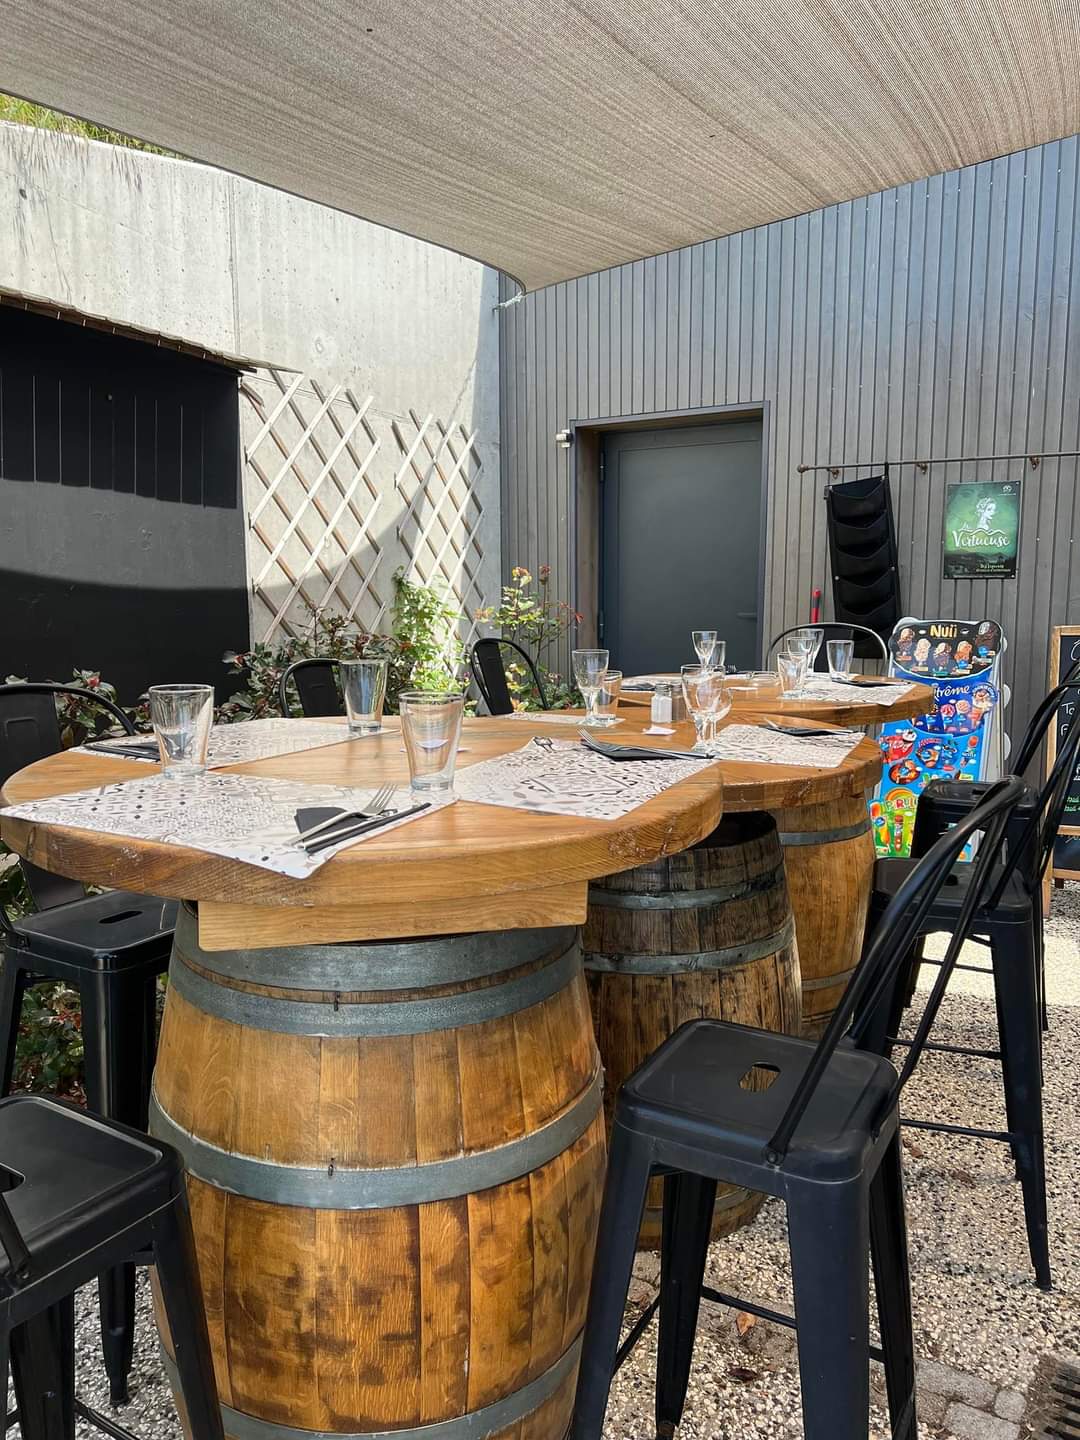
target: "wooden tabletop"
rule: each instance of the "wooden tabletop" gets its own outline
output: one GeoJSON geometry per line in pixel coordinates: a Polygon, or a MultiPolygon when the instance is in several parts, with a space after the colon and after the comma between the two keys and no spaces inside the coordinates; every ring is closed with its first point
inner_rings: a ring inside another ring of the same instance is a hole
{"type": "MultiPolygon", "coordinates": [[[[761,716],[772,713],[799,717],[844,727],[866,728],[891,720],[912,719],[933,709],[933,691],[932,686],[917,684],[908,695],[890,705],[882,703],[853,703],[849,705],[830,701],[817,701],[800,698],[788,700],[780,698],[779,692],[758,696],[735,695],[732,714],[761,716]]],[[[651,704],[652,694],[647,692],[622,692],[619,704],[629,712],[651,704]]],[[[678,680],[678,676],[673,675],[667,678],[678,680]]]]}
{"type": "MultiPolygon", "coordinates": [[[[199,901],[201,943],[207,948],[401,937],[419,934],[580,923],[585,917],[587,882],[683,849],[712,832],[725,809],[768,809],[813,803],[846,787],[866,788],[880,762],[877,747],[867,740],[834,772],[771,766],[715,765],[680,783],[616,821],[600,821],[544,815],[463,801],[341,852],[303,881],[191,848],[3,818],[0,833],[10,848],[46,869],[95,884],[199,901]]],[[[389,779],[407,783],[408,771],[396,720],[381,735],[231,767],[233,772],[371,788],[389,779]]],[[[147,764],[67,750],[12,775],[2,790],[7,804],[147,775],[147,764]]],[[[574,727],[485,718],[465,721],[459,767],[513,750],[535,733],[574,736],[574,727]]],[[[693,738],[690,726],[650,743],[686,748],[693,738]]],[[[628,723],[616,729],[620,737],[639,737],[642,726],[628,723]]]]}

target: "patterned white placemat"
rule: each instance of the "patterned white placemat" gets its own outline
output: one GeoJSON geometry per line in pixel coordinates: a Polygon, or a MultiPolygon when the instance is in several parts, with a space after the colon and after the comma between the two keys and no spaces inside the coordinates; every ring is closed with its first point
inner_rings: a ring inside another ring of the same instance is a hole
{"type": "Polygon", "coordinates": [[[902,682],[865,687],[835,682],[830,679],[813,677],[808,679],[797,691],[791,691],[780,697],[780,702],[795,700],[811,700],[852,705],[879,706],[890,706],[897,703],[914,689],[914,684],[902,682]]]}
{"type": "MultiPolygon", "coordinates": [[[[268,717],[263,719],[213,726],[209,740],[208,766],[212,769],[283,755],[369,737],[351,734],[343,721],[339,723],[316,719],[268,717]]],[[[152,733],[136,737],[122,736],[103,741],[92,750],[78,746],[83,753],[106,754],[113,748],[120,752],[135,739],[153,740],[152,733]]],[[[137,758],[120,754],[120,758],[137,758]]]]}
{"type": "MultiPolygon", "coordinates": [[[[300,807],[337,806],[350,810],[366,807],[374,790],[252,776],[208,774],[176,781],[155,775],[3,808],[0,815],[153,841],[183,845],[301,879],[311,874],[340,850],[371,837],[361,836],[309,856],[297,844],[296,812],[300,807]]],[[[389,804],[405,810],[412,804],[408,786],[403,784],[389,804]]],[[[374,833],[380,835],[424,817],[428,812],[387,824],[374,833]]],[[[453,802],[453,796],[433,800],[433,809],[453,802]]]]}
{"type": "Polygon", "coordinates": [[[536,812],[601,820],[616,819],[714,762],[708,758],[696,760],[614,761],[590,751],[577,742],[536,737],[516,751],[458,770],[454,789],[460,799],[536,812]]]}
{"type": "Polygon", "coordinates": [[[799,737],[787,735],[761,726],[734,724],[721,729],[711,752],[719,760],[831,769],[839,766],[850,752],[865,738],[861,731],[840,730],[828,735],[799,737]]]}
{"type": "MultiPolygon", "coordinates": [[[[554,724],[571,725],[579,728],[584,724],[583,715],[557,711],[516,711],[511,714],[497,718],[502,719],[526,721],[544,724],[554,724]]],[[[612,722],[596,728],[602,730],[611,729],[614,725],[623,724],[622,718],[615,718],[612,722]]]]}

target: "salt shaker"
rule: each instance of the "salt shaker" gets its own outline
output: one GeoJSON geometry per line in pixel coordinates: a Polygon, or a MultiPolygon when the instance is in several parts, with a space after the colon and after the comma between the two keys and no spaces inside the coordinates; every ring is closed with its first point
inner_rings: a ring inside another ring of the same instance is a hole
{"type": "Polygon", "coordinates": [[[654,725],[659,724],[670,725],[673,721],[673,692],[672,687],[668,682],[659,681],[655,683],[651,703],[651,720],[654,725]]]}

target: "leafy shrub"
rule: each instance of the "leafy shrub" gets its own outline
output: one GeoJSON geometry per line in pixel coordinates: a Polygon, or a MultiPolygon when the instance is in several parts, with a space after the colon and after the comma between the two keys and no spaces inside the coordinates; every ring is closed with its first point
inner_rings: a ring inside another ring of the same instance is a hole
{"type": "MultiPolygon", "coordinates": [[[[582,616],[565,601],[553,602],[548,592],[551,570],[547,564],[539,566],[536,580],[525,567],[513,567],[510,584],[503,586],[499,605],[484,607],[476,613],[476,619],[498,632],[499,638],[516,642],[531,654],[543,681],[549,704],[555,709],[576,707],[583,703],[579,692],[550,667],[550,657],[555,646],[581,622],[582,616]]],[[[539,709],[539,699],[526,666],[519,661],[506,664],[508,685],[516,709],[539,709]]]]}

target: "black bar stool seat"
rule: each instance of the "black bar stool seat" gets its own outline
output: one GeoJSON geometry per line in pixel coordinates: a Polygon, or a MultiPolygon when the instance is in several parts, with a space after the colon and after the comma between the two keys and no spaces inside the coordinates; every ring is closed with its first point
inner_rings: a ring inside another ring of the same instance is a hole
{"type": "Polygon", "coordinates": [[[59,978],[78,979],[84,970],[107,972],[150,965],[157,974],[167,967],[176,920],[177,902],[125,891],[110,891],[49,910],[35,912],[13,921],[13,928],[24,944],[16,947],[13,962],[25,970],[59,978]],[[61,967],[72,967],[66,976],[61,967]]]}
{"type": "MultiPolygon", "coordinates": [[[[75,1398],[73,1294],[98,1274],[140,1253],[154,1262],[176,1355],[176,1367],[192,1433],[202,1440],[221,1440],[223,1433],[180,1157],[172,1148],[60,1101],[40,1096],[17,1096],[0,1101],[0,1153],[4,1158],[0,1221],[0,1375],[11,1365],[21,1430],[25,1440],[74,1440],[76,1418],[99,1419],[75,1398]]],[[[7,1428],[0,1417],[0,1437],[7,1428]]]]}
{"type": "Polygon", "coordinates": [[[784,1197],[794,1176],[829,1182],[861,1177],[875,1142],[873,1134],[897,1080],[892,1062],[841,1041],[815,1089],[781,1167],[765,1159],[765,1148],[787,1110],[815,1052],[816,1041],[704,1018],[680,1028],[623,1086],[616,1103],[616,1126],[686,1150],[704,1145],[696,1161],[711,1169],[721,1143],[726,1181],[731,1165],[745,1166],[751,1178],[734,1181],[765,1193],[784,1197]],[[749,1088],[771,1079],[767,1089],[749,1088]]]}

